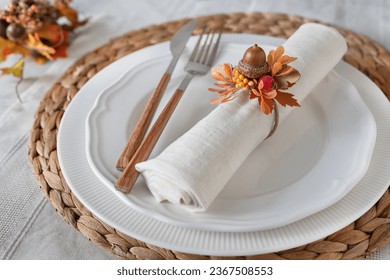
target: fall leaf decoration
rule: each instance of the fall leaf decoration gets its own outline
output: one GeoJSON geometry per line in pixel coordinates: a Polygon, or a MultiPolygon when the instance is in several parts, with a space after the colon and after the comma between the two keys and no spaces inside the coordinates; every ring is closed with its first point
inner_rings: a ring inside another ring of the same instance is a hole
{"type": "Polygon", "coordinates": [[[1,72],[0,77],[4,75],[11,75],[15,77],[19,78],[19,79],[16,86],[16,94],[19,101],[22,102],[18,90],[18,86],[20,82],[21,82],[23,78],[24,60],[22,57],[19,61],[18,61],[13,65],[11,67],[1,68],[0,69],[1,72]]]}
{"type": "Polygon", "coordinates": [[[0,62],[5,61],[9,55],[14,54],[22,56],[17,63],[10,67],[1,68],[1,72],[0,77],[6,75],[12,75],[19,78],[16,88],[16,92],[20,101],[17,87],[24,77],[22,75],[25,62],[24,58],[30,57],[37,63],[41,64],[62,57],[67,57],[67,49],[69,45],[69,33],[76,28],[85,24],[88,19],[80,20],[77,11],[69,6],[70,0],[55,0],[51,2],[44,0],[12,0],[10,4],[0,11],[0,62]],[[20,71],[20,75],[14,75],[20,71]]]}
{"type": "Polygon", "coordinates": [[[212,77],[218,81],[215,85],[219,88],[209,88],[208,90],[212,92],[219,92],[219,97],[212,100],[210,104],[214,104],[219,102],[223,103],[229,101],[234,98],[234,93],[240,89],[236,84],[236,79],[233,75],[232,65],[228,64],[222,64],[224,65],[214,67],[211,73],[212,77]]]}
{"type": "Polygon", "coordinates": [[[38,33],[33,33],[35,34],[27,34],[28,38],[26,41],[26,46],[31,50],[37,53],[38,55],[50,60],[53,60],[52,55],[56,52],[54,48],[48,46],[42,43],[38,33]]]}
{"type": "Polygon", "coordinates": [[[229,64],[225,64],[214,66],[211,71],[211,76],[218,81],[214,85],[218,88],[209,88],[208,90],[212,92],[218,92],[219,97],[212,99],[211,104],[222,103],[232,100],[238,92],[242,91],[247,92],[250,99],[257,99],[259,106],[264,114],[268,115],[272,113],[276,105],[276,102],[283,106],[300,106],[297,101],[291,93],[285,91],[296,83],[300,77],[300,72],[287,64],[291,63],[297,59],[284,54],[284,47],[280,46],[275,49],[270,51],[266,58],[263,50],[255,44],[245,52],[243,59],[239,62],[238,67],[234,67],[229,64]]]}
{"type": "Polygon", "coordinates": [[[271,73],[279,89],[287,89],[293,85],[299,80],[300,76],[299,72],[287,64],[296,60],[296,57],[291,57],[287,55],[283,55],[284,53],[284,46],[280,46],[275,50],[271,50],[267,57],[267,61],[271,69],[271,73]]]}

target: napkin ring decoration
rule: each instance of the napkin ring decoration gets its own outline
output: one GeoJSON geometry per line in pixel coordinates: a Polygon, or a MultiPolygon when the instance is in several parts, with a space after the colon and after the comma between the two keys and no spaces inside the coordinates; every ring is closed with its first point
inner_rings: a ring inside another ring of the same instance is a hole
{"type": "Polygon", "coordinates": [[[288,65],[290,63],[296,60],[296,58],[284,54],[284,47],[280,46],[275,49],[270,51],[267,56],[262,48],[255,44],[246,50],[242,58],[236,67],[226,63],[214,66],[211,71],[211,76],[218,81],[214,85],[218,88],[209,88],[208,90],[212,92],[218,92],[219,96],[211,100],[211,104],[227,102],[233,100],[238,93],[242,92],[247,93],[249,99],[257,99],[258,104],[263,113],[268,115],[275,111],[274,116],[274,124],[267,138],[271,136],[275,131],[278,125],[278,113],[277,102],[284,107],[288,105],[292,107],[300,106],[293,94],[285,91],[296,83],[300,79],[300,74],[298,70],[288,65]]]}

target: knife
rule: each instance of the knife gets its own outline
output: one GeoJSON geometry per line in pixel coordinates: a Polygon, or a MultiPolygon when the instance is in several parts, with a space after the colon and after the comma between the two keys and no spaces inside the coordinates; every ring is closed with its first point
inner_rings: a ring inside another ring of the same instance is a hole
{"type": "Polygon", "coordinates": [[[186,44],[191,36],[194,29],[197,23],[198,22],[194,19],[181,28],[173,37],[170,42],[170,49],[172,56],[171,62],[162,77],[156,88],[150,98],[128,141],[117,162],[116,167],[118,170],[123,171],[127,164],[131,159],[140,144],[143,137],[150,123],[162,96],[170,80],[171,76],[178,61],[185,48],[186,44]]]}

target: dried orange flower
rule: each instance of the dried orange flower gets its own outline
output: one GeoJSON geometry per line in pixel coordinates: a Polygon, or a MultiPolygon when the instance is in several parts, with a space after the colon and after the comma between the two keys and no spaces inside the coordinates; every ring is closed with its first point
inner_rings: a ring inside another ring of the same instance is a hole
{"type": "Polygon", "coordinates": [[[232,100],[234,97],[234,93],[241,88],[235,86],[238,84],[234,81],[233,70],[231,64],[224,64],[222,65],[214,66],[211,71],[211,76],[218,81],[214,84],[219,88],[209,88],[208,90],[212,92],[218,92],[220,97],[211,100],[211,105],[219,102],[223,103],[232,100]]]}

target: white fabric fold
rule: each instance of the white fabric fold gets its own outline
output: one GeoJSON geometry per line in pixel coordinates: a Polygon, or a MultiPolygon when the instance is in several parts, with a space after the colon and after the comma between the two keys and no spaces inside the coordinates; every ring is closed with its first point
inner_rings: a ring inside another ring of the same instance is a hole
{"type": "MultiPolygon", "coordinates": [[[[194,211],[205,211],[248,156],[267,136],[273,123],[273,116],[263,114],[259,108],[256,100],[249,100],[245,94],[239,94],[234,100],[220,105],[187,132],[170,145],[157,157],[135,165],[137,169],[144,177],[148,187],[154,196],[160,201],[167,201],[177,204],[181,204],[194,211]]],[[[287,91],[294,93],[295,97],[300,103],[331,70],[340,60],[347,50],[346,42],[342,35],[332,28],[319,24],[309,23],[301,26],[284,44],[286,54],[298,58],[291,65],[301,72],[301,77],[297,84],[287,91]]],[[[294,108],[279,106],[280,121],[281,123],[294,108]]]]}

